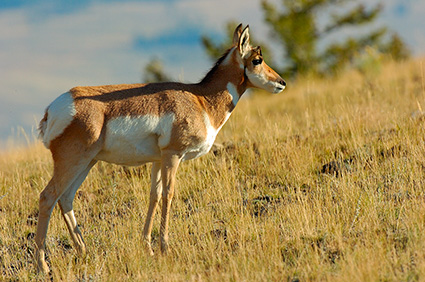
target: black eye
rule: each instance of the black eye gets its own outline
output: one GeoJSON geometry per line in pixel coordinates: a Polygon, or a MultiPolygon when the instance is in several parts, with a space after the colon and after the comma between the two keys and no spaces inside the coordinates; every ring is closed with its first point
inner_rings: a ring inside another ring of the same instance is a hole
{"type": "Polygon", "coordinates": [[[252,61],[253,65],[260,65],[261,64],[263,60],[261,59],[255,59],[252,61]]]}

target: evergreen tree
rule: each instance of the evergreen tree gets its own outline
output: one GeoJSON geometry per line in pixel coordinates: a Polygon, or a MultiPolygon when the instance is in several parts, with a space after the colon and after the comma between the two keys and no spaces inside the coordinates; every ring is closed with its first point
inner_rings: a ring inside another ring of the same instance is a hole
{"type": "MultiPolygon", "coordinates": [[[[207,35],[203,35],[201,39],[202,44],[204,47],[207,54],[212,61],[216,61],[226,50],[228,48],[232,45],[232,41],[233,35],[235,28],[239,23],[233,21],[229,21],[226,25],[225,31],[226,33],[226,41],[219,43],[215,43],[213,39],[207,35]]],[[[265,44],[258,41],[250,33],[251,41],[257,45],[261,45],[262,52],[267,58],[267,54],[269,54],[269,49],[265,44]]],[[[272,69],[274,67],[271,65],[272,69]]]]}
{"type": "Polygon", "coordinates": [[[164,69],[161,60],[157,59],[158,58],[154,58],[150,60],[150,62],[145,66],[144,71],[144,78],[143,83],[161,82],[170,81],[170,79],[168,75],[164,72],[164,69]]]}
{"type": "MultiPolygon", "coordinates": [[[[368,9],[362,4],[355,0],[281,0],[282,6],[278,7],[267,0],[262,0],[261,4],[264,14],[264,20],[270,26],[274,39],[281,44],[284,50],[284,57],[285,67],[281,68],[271,64],[273,69],[278,69],[281,74],[287,77],[310,73],[323,75],[334,74],[350,65],[355,65],[358,58],[369,54],[370,48],[376,49],[377,52],[388,54],[393,60],[401,60],[410,57],[410,52],[400,37],[395,33],[390,34],[385,27],[362,29],[363,33],[355,37],[347,35],[344,31],[358,29],[363,26],[369,27],[384,9],[381,4],[368,9]],[[338,35],[338,40],[327,43],[334,34],[338,35]],[[319,14],[322,19],[319,23],[319,14]],[[325,24],[323,18],[328,20],[325,24]]],[[[218,59],[232,43],[233,30],[238,23],[231,20],[225,27],[226,40],[217,44],[212,38],[206,35],[202,36],[201,41],[208,56],[214,61],[218,59]]],[[[152,59],[145,68],[145,82],[153,82],[166,81],[170,78],[165,73],[160,60],[152,59]]],[[[270,49],[263,43],[251,37],[251,41],[261,46],[264,56],[271,56],[270,49]]],[[[274,62],[270,58],[268,62],[274,62]]]]}
{"type": "Polygon", "coordinates": [[[393,59],[398,61],[400,60],[404,60],[410,57],[411,54],[410,51],[400,37],[395,33],[393,33],[390,40],[388,44],[383,46],[382,51],[385,53],[389,54],[392,58],[393,59]]]}
{"type": "Polygon", "coordinates": [[[344,40],[325,45],[324,51],[318,52],[318,46],[319,42],[328,40],[330,34],[338,32],[347,27],[357,27],[371,24],[383,9],[380,4],[368,10],[363,4],[358,4],[351,8],[344,4],[355,2],[346,0],[282,0],[283,10],[278,8],[266,0],[262,0],[262,7],[265,15],[265,19],[272,29],[273,35],[284,47],[286,52],[285,58],[289,66],[283,72],[289,74],[302,74],[310,72],[317,73],[334,73],[351,63],[358,54],[363,52],[367,46],[373,46],[383,52],[390,52],[395,59],[407,58],[410,53],[400,38],[395,34],[389,42],[385,43],[384,39],[387,32],[386,28],[376,28],[359,37],[344,37],[344,40]],[[323,27],[319,28],[318,19],[318,14],[325,15],[329,22],[323,27]],[[344,13],[328,12],[331,8],[337,8],[343,6],[344,13]]]}

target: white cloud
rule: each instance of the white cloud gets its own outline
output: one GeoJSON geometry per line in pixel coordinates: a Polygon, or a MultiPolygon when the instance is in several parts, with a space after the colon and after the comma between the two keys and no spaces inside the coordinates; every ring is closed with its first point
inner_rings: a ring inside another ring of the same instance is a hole
{"type": "MultiPolygon", "coordinates": [[[[104,3],[96,2],[70,12],[43,14],[42,18],[37,13],[41,8],[26,6],[14,9],[0,10],[0,57],[0,83],[2,87],[0,91],[0,135],[12,126],[22,125],[27,128],[34,125],[34,115],[40,119],[45,107],[58,95],[76,85],[87,85],[140,82],[143,67],[153,55],[163,59],[165,68],[176,79],[187,81],[197,81],[212,66],[199,44],[193,46],[185,45],[160,46],[154,49],[138,50],[134,48],[134,41],[138,36],[150,40],[186,30],[195,30],[207,34],[222,34],[227,21],[232,20],[246,24],[250,24],[251,30],[259,40],[274,43],[270,40],[269,27],[263,23],[263,13],[258,0],[182,0],[168,2],[156,1],[104,3]]],[[[393,26],[410,42],[424,49],[425,40],[422,29],[422,18],[425,13],[425,2],[420,0],[409,0],[411,14],[407,19],[392,20],[389,7],[380,22],[393,26]]],[[[387,0],[386,5],[392,7],[403,0],[387,0]]],[[[281,0],[273,0],[279,4],[281,0]]]]}
{"type": "Polygon", "coordinates": [[[174,74],[174,78],[189,81],[199,80],[202,73],[206,73],[210,64],[200,45],[190,47],[186,46],[163,46],[153,50],[135,50],[133,46],[135,37],[154,38],[193,26],[206,33],[210,31],[221,32],[226,21],[232,18],[239,18],[237,5],[245,7],[243,13],[248,16],[249,6],[258,6],[253,2],[249,5],[241,5],[242,0],[226,3],[222,1],[194,1],[188,0],[169,3],[155,2],[94,3],[83,9],[78,9],[68,13],[52,14],[44,15],[42,19],[35,14],[33,7],[24,7],[0,12],[0,25],[7,28],[0,29],[0,82],[2,86],[0,93],[0,109],[2,113],[1,132],[18,125],[28,128],[34,124],[34,118],[27,118],[33,115],[40,119],[44,109],[51,100],[61,93],[76,85],[87,85],[141,82],[142,68],[153,55],[167,59],[172,58],[170,62],[164,61],[167,71],[174,74]],[[218,5],[226,5],[226,9],[217,9],[218,5]],[[9,118],[3,118],[6,112],[9,118]]]}

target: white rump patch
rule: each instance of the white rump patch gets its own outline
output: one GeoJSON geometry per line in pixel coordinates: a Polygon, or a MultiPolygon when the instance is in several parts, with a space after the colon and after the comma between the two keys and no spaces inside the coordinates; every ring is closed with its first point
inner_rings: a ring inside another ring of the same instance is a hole
{"type": "Polygon", "coordinates": [[[236,105],[240,98],[239,93],[238,93],[236,88],[234,84],[230,82],[227,85],[227,89],[231,97],[233,105],[236,106],[236,105]]]}
{"type": "Polygon", "coordinates": [[[160,116],[148,115],[132,117],[128,116],[118,117],[108,121],[106,128],[106,135],[104,149],[98,154],[97,159],[119,164],[128,165],[136,165],[160,159],[161,154],[160,149],[169,145],[170,142],[172,129],[175,118],[174,113],[170,113],[160,116]]]}
{"type": "Polygon", "coordinates": [[[58,97],[48,106],[47,111],[47,121],[41,126],[44,131],[43,138],[43,144],[49,149],[50,142],[63,133],[65,129],[72,121],[76,113],[74,101],[70,92],[66,92],[58,97]]]}

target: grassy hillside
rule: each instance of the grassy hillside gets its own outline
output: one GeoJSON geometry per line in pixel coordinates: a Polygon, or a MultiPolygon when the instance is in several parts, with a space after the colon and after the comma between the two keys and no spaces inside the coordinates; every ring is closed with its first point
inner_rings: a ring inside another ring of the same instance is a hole
{"type": "MultiPolygon", "coordinates": [[[[390,63],[378,68],[349,73],[335,80],[299,79],[279,95],[261,93],[250,99],[243,99],[217,139],[224,146],[197,160],[183,163],[180,167],[170,221],[170,255],[161,256],[158,243],[159,217],[157,213],[153,234],[155,255],[149,258],[141,246],[141,234],[148,205],[150,165],[135,169],[100,163],[95,166],[76,196],[74,207],[89,253],[81,259],[77,256],[58,207],[53,212],[47,240],[48,258],[54,280],[83,281],[244,281],[408,281],[425,280],[425,111],[425,74],[424,59],[400,64],[390,63]]],[[[33,242],[38,206],[38,196],[50,178],[52,165],[49,153],[40,143],[28,148],[11,150],[0,155],[0,280],[29,280],[37,278],[32,260],[33,242]]]]}

